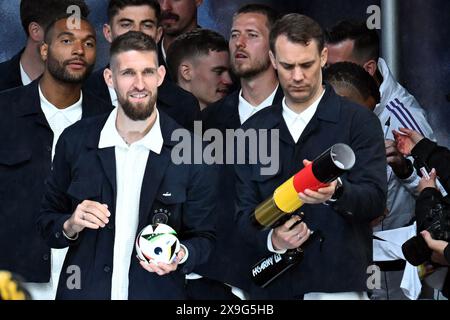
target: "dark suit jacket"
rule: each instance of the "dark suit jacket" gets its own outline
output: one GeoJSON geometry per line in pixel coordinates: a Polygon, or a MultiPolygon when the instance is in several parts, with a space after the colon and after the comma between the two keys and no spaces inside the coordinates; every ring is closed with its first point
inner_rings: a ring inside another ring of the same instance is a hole
{"type": "MultiPolygon", "coordinates": [[[[104,116],[81,121],[64,132],[59,140],[54,162],[54,170],[47,186],[38,223],[41,234],[51,247],[59,248],[70,246],[64,264],[57,293],[57,299],[110,299],[113,264],[114,237],[115,233],[116,176],[115,147],[98,149],[99,136],[108,117],[104,116]],[[108,204],[108,208],[111,213],[110,221],[106,227],[98,230],[84,229],[76,241],[70,241],[62,235],[62,226],[74,211],[77,205],[87,199],[108,204]],[[81,278],[82,288],[78,290],[69,290],[65,284],[70,275],[63,271],[72,265],[78,265],[82,271],[81,278]]],[[[140,202],[138,232],[147,225],[152,223],[155,212],[168,210],[168,224],[176,230],[181,241],[189,250],[189,258],[176,271],[164,276],[148,272],[140,266],[134,250],[132,254],[129,273],[129,299],[184,299],[184,274],[191,272],[193,268],[207,259],[213,243],[215,219],[214,215],[215,203],[214,192],[215,170],[214,166],[184,164],[176,165],[171,160],[171,153],[176,143],[171,141],[171,132],[180,127],[169,117],[160,111],[160,121],[164,144],[160,155],[150,152],[143,180],[140,202]],[[171,193],[172,197],[163,197],[166,193],[171,193]]]]}
{"type": "Polygon", "coordinates": [[[20,59],[24,49],[10,59],[4,62],[0,63],[0,91],[2,91],[13,88],[18,87],[23,85],[21,78],[20,69],[20,59]]]}
{"type": "Polygon", "coordinates": [[[282,105],[278,104],[257,113],[244,124],[243,129],[253,128],[266,129],[279,137],[279,171],[273,175],[261,175],[261,165],[239,165],[235,166],[237,178],[237,216],[242,236],[253,248],[259,259],[270,255],[267,246],[267,238],[269,231],[260,231],[251,224],[250,217],[257,205],[272,195],[275,189],[303,167],[302,159],[312,160],[335,143],[347,143],[356,154],[356,165],[342,177],[344,188],[343,194],[333,206],[321,205],[304,205],[299,209],[305,213],[305,220],[310,230],[321,230],[325,239],[321,249],[318,241],[307,248],[302,262],[288,270],[264,289],[252,287],[252,298],[289,299],[297,298],[308,292],[330,292],[367,291],[366,281],[368,277],[366,269],[372,260],[372,245],[370,221],[383,213],[386,200],[386,164],[383,135],[379,121],[373,113],[336,95],[331,87],[327,86],[326,91],[314,115],[296,144],[293,139],[282,116],[282,105]]]}
{"type": "MultiPolygon", "coordinates": [[[[45,180],[51,171],[51,157],[53,134],[41,109],[38,88],[39,79],[28,85],[5,91],[0,94],[0,268],[16,272],[30,282],[48,282],[50,277],[50,249],[39,235],[36,228],[35,219],[39,209],[45,180]]],[[[112,110],[112,106],[107,105],[84,91],[83,96],[83,118],[108,112],[112,110]]]]}
{"type": "MultiPolygon", "coordinates": [[[[250,287],[250,273],[251,267],[254,262],[250,255],[251,251],[250,248],[246,248],[246,244],[238,235],[236,222],[234,218],[236,196],[235,191],[235,181],[233,164],[225,164],[220,166],[220,175],[218,189],[222,191],[217,199],[218,203],[217,210],[218,214],[217,237],[216,246],[209,261],[195,270],[199,274],[219,281],[224,282],[248,291],[250,287]]],[[[241,126],[238,109],[239,101],[239,89],[219,101],[209,106],[202,111],[203,127],[205,130],[213,128],[218,129],[224,134],[227,129],[237,129],[241,126]]],[[[281,103],[283,95],[280,85],[272,103],[281,103]]],[[[226,155],[226,148],[223,154],[226,155]]]]}
{"type": "MultiPolygon", "coordinates": [[[[192,131],[194,122],[196,120],[200,120],[200,109],[198,101],[192,94],[184,90],[175,84],[165,78],[158,90],[158,94],[157,103],[158,109],[163,111],[175,120],[179,125],[192,131]]],[[[110,104],[112,104],[108,88],[104,80],[103,74],[105,67],[92,73],[90,77],[86,81],[84,85],[84,89],[97,97],[110,104]]]]}

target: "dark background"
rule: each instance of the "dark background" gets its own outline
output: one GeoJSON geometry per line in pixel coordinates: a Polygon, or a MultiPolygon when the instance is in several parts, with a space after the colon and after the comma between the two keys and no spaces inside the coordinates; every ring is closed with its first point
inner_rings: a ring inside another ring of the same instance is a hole
{"type": "MultiPolygon", "coordinates": [[[[399,80],[418,100],[424,108],[428,111],[429,119],[436,133],[438,142],[450,147],[450,103],[446,97],[450,92],[450,0],[398,0],[399,6],[399,80]]],[[[265,3],[277,8],[281,13],[298,12],[308,15],[320,22],[326,29],[341,19],[347,18],[368,19],[366,11],[369,5],[380,5],[380,1],[322,0],[318,1],[304,0],[262,0],[258,1],[238,0],[205,0],[199,11],[199,23],[202,27],[214,29],[228,37],[233,13],[244,3],[265,3]]],[[[20,23],[19,12],[19,0],[0,0],[0,62],[9,58],[16,53],[24,46],[25,36],[20,23]]],[[[99,37],[97,67],[106,64],[108,46],[102,35],[101,28],[106,19],[106,10],[107,0],[86,0],[91,10],[90,20],[95,26],[99,37]]]]}

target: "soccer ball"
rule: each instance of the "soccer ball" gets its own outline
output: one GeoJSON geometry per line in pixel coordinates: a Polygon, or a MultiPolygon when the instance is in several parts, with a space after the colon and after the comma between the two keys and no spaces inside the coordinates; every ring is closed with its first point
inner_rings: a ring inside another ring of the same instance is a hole
{"type": "Polygon", "coordinates": [[[180,249],[180,243],[176,235],[176,230],[165,224],[159,223],[157,224],[149,225],[142,229],[142,230],[137,237],[135,246],[137,253],[139,259],[148,263],[152,261],[156,263],[159,262],[170,264],[175,259],[176,255],[180,249]]]}

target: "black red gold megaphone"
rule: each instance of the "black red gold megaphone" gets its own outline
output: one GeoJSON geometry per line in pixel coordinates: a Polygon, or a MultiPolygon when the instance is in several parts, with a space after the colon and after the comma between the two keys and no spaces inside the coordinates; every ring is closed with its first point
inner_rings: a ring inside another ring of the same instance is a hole
{"type": "Polygon", "coordinates": [[[253,223],[263,230],[271,227],[280,219],[288,214],[292,214],[304,204],[297,195],[306,189],[317,190],[335,179],[352,168],[355,162],[355,155],[352,149],[347,145],[342,143],[338,143],[329,148],[309,164],[276,189],[271,197],[267,199],[256,208],[252,217],[253,223]]]}

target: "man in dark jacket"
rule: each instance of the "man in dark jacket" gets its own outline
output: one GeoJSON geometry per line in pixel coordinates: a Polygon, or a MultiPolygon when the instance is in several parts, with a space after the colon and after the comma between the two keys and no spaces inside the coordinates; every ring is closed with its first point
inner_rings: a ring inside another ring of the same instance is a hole
{"type": "Polygon", "coordinates": [[[295,249],[306,235],[288,222],[273,229],[262,231],[253,225],[250,218],[258,205],[273,194],[276,188],[328,148],[337,143],[345,143],[351,147],[357,159],[353,168],[341,177],[341,184],[335,181],[316,191],[307,189],[299,195],[308,228],[321,231],[324,239],[322,243],[314,242],[306,249],[303,261],[287,270],[263,289],[253,285],[251,292],[252,298],[279,299],[367,299],[367,269],[372,259],[372,244],[370,222],[381,213],[386,199],[386,182],[383,134],[378,120],[373,113],[336,95],[330,86],[323,86],[321,68],[326,64],[327,56],[322,29],[313,19],[297,14],[290,14],[285,16],[273,26],[270,36],[270,55],[273,66],[277,69],[279,80],[285,96],[282,102],[259,112],[244,124],[243,128],[264,129],[279,137],[279,150],[271,150],[268,141],[262,143],[267,149],[279,154],[280,164],[275,174],[265,175],[261,174],[262,164],[236,165],[237,183],[237,217],[242,239],[252,246],[254,255],[260,259],[274,252],[282,254],[288,249],[295,249]]]}
{"type": "Polygon", "coordinates": [[[0,154],[0,269],[6,269],[21,275],[31,286],[30,290],[35,299],[54,299],[54,291],[52,286],[56,280],[51,275],[51,268],[58,276],[57,263],[62,261],[65,255],[51,254],[50,248],[39,236],[36,229],[35,218],[39,210],[45,180],[50,173],[55,146],[59,136],[66,127],[83,118],[108,112],[113,108],[87,93],[81,91],[82,83],[94,66],[96,55],[96,40],[94,28],[85,20],[81,20],[79,29],[68,29],[67,18],[56,20],[48,27],[44,44],[41,48],[41,55],[45,65],[44,75],[27,86],[5,91],[0,94],[0,135],[1,139],[0,154]]]}
{"type": "MultiPolygon", "coordinates": [[[[281,101],[283,94],[274,69],[269,60],[269,35],[271,27],[275,22],[279,14],[273,9],[263,4],[249,4],[241,7],[234,16],[229,44],[231,59],[230,63],[233,70],[240,78],[241,90],[237,90],[202,111],[203,129],[217,129],[225,136],[227,130],[236,130],[253,115],[261,110],[281,101]]],[[[217,229],[217,243],[210,260],[195,271],[204,278],[187,281],[187,288],[192,299],[232,299],[237,297],[245,298],[250,287],[250,273],[252,264],[256,262],[249,256],[249,250],[244,242],[238,236],[235,218],[235,204],[236,198],[234,169],[232,163],[221,164],[219,188],[224,191],[218,198],[218,209],[219,221],[217,229]]],[[[234,151],[230,148],[225,148],[224,155],[234,151]]]]}
{"type": "Polygon", "coordinates": [[[57,299],[185,299],[184,276],[196,266],[207,260],[214,240],[215,208],[214,167],[187,163],[175,164],[172,158],[176,142],[171,140],[172,133],[177,129],[189,134],[157,107],[157,88],[161,85],[165,72],[164,66],[158,66],[156,43],[152,38],[140,32],[131,31],[116,38],[111,45],[111,68],[105,72],[105,79],[117,92],[119,104],[109,115],[81,121],[66,131],[58,144],[54,164],[54,169],[46,190],[38,223],[41,234],[50,246],[57,248],[69,247],[58,288],[57,299]],[[146,226],[158,222],[165,223],[173,228],[181,242],[181,249],[172,263],[139,262],[134,251],[136,235],[146,226]],[[73,275],[64,271],[73,266],[79,266],[79,285],[74,288],[67,286],[73,275]]]}

